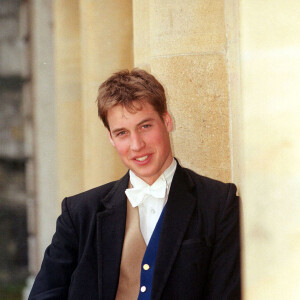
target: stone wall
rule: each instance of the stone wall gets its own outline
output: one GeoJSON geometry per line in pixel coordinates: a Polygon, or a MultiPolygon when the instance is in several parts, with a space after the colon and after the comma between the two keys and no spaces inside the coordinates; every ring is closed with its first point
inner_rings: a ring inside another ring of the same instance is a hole
{"type": "Polygon", "coordinates": [[[299,18],[297,14],[300,8],[297,0],[291,0],[288,5],[282,0],[276,2],[248,1],[198,1],[114,0],[110,2],[78,0],[70,2],[65,0],[45,1],[32,0],[33,8],[35,40],[33,49],[36,99],[50,107],[50,124],[56,126],[57,142],[56,148],[53,127],[48,130],[44,127],[45,114],[40,114],[36,126],[40,134],[37,139],[41,175],[39,183],[39,223],[31,226],[39,231],[39,258],[53,231],[52,219],[59,214],[59,205],[63,197],[104,183],[119,178],[125,170],[107,139],[107,132],[97,118],[95,100],[99,84],[114,71],[135,66],[146,68],[159,78],[166,87],[170,110],[175,120],[175,129],[172,135],[172,144],[175,154],[185,166],[190,167],[200,173],[225,181],[233,180],[238,186],[242,201],[243,293],[245,299],[299,299],[299,205],[299,100],[299,18]],[[59,185],[46,181],[50,170],[52,180],[57,175],[59,185]],[[56,88],[55,93],[45,84],[45,80],[56,88]],[[39,32],[41,23],[47,32],[39,32]],[[50,40],[54,36],[54,48],[50,40]],[[55,84],[51,80],[55,74],[55,84]],[[53,103],[57,106],[54,112],[53,103]]]}
{"type": "Polygon", "coordinates": [[[121,69],[133,67],[132,32],[132,8],[131,1],[126,0],[114,0],[107,2],[78,0],[73,2],[57,0],[54,6],[55,54],[56,98],[57,126],[57,163],[59,204],[63,197],[88,189],[118,178],[126,171],[108,140],[107,131],[103,126],[97,116],[96,98],[98,86],[112,73],[121,69]]]}
{"type": "Polygon", "coordinates": [[[227,44],[224,5],[224,1],[181,1],[142,1],[135,0],[133,4],[134,36],[134,52],[135,66],[145,67],[158,77],[166,87],[169,108],[174,120],[175,128],[172,134],[172,144],[175,155],[185,167],[189,167],[201,174],[225,181],[231,181],[230,123],[227,64],[226,57],[227,44]]]}

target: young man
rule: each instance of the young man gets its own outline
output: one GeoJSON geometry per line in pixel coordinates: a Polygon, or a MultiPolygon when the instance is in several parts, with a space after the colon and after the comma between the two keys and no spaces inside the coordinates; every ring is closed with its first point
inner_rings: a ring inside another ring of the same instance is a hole
{"type": "Polygon", "coordinates": [[[215,299],[240,299],[240,253],[239,230],[239,205],[235,185],[225,184],[199,175],[188,169],[182,168],[173,156],[170,144],[169,134],[173,128],[172,119],[167,110],[165,94],[162,86],[153,76],[142,70],[135,69],[130,72],[126,70],[114,74],[100,86],[98,98],[98,113],[108,131],[109,139],[130,171],[117,182],[112,182],[81,194],[65,199],[62,204],[62,213],[57,222],[57,228],[51,244],[46,251],[42,266],[31,292],[30,299],[215,299]]]}

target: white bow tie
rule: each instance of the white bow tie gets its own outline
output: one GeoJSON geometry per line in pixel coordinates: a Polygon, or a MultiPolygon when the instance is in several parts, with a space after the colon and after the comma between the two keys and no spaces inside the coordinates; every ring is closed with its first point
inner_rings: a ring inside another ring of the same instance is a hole
{"type": "Polygon", "coordinates": [[[125,190],[125,192],[133,208],[134,207],[139,206],[145,199],[147,195],[149,195],[155,198],[163,199],[165,198],[167,186],[166,181],[164,178],[160,178],[160,179],[156,181],[153,185],[149,186],[149,185],[143,187],[131,188],[125,190]]]}

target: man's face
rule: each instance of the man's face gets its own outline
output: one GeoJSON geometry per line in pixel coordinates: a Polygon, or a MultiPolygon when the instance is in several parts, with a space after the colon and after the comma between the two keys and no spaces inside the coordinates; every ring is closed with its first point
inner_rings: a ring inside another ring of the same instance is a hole
{"type": "Polygon", "coordinates": [[[129,112],[125,107],[118,105],[112,108],[108,111],[107,118],[110,130],[109,137],[112,144],[116,149],[120,156],[124,164],[138,176],[150,185],[155,182],[158,177],[169,167],[173,159],[170,143],[169,134],[173,127],[171,116],[167,112],[163,116],[163,120],[150,104],[143,100],[142,105],[142,109],[134,112],[129,112]]]}

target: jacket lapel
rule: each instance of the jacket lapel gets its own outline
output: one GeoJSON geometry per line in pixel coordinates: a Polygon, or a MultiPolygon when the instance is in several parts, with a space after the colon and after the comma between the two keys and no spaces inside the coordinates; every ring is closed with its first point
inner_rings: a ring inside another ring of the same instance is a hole
{"type": "Polygon", "coordinates": [[[171,187],[165,213],[156,260],[152,288],[151,299],[161,299],[161,296],[177,254],[184,236],[186,230],[195,207],[196,201],[195,197],[192,194],[192,189],[194,184],[189,176],[182,168],[179,164],[178,164],[171,186],[171,187]]]}
{"type": "Polygon", "coordinates": [[[98,281],[99,295],[100,299],[114,299],[118,285],[120,264],[126,223],[126,196],[124,191],[128,186],[129,177],[128,172],[124,177],[117,182],[111,191],[102,202],[100,211],[97,214],[97,246],[98,268],[98,281]]]}

